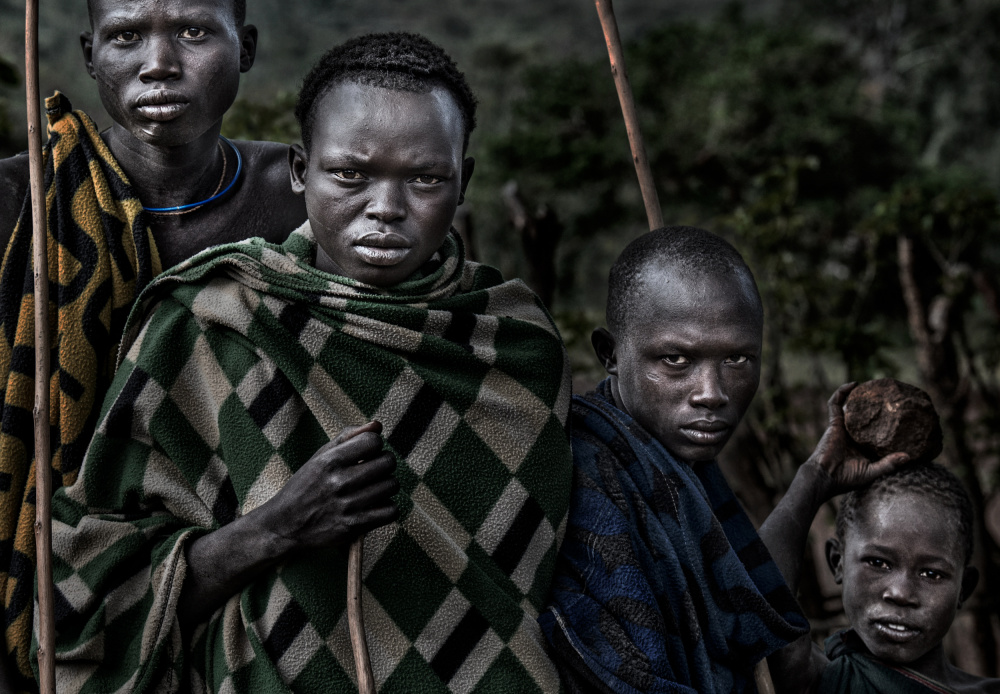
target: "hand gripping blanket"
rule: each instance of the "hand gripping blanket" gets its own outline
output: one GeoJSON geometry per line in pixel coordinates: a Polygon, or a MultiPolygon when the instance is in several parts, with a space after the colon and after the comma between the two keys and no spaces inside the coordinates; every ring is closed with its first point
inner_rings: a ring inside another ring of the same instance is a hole
{"type": "MultiPolygon", "coordinates": [[[[72,112],[68,100],[59,93],[45,100],[49,123],[49,140],[44,149],[44,188],[46,192],[51,343],[50,410],[53,487],[73,483],[92,435],[101,404],[113,374],[119,341],[135,297],[160,269],[155,247],[142,219],[142,208],[125,176],[89,118],[80,111],[72,112]]],[[[30,197],[26,197],[0,271],[0,409],[0,586],[4,609],[5,646],[0,655],[16,666],[21,691],[35,690],[28,654],[31,638],[35,551],[35,471],[33,430],[34,380],[34,306],[32,256],[32,225],[30,197]]]]}
{"type": "Polygon", "coordinates": [[[861,638],[852,630],[839,632],[825,641],[826,653],[831,662],[822,672],[817,688],[818,694],[956,694],[955,690],[932,680],[906,667],[888,664],[876,659],[865,646],[861,638]]]}
{"type": "Polygon", "coordinates": [[[536,620],[549,589],[559,537],[568,507],[572,464],[566,425],[570,396],[569,368],[558,332],[535,296],[520,281],[504,282],[494,269],[466,261],[455,234],[420,274],[386,292],[314,270],[315,242],[307,223],[279,247],[257,240],[208,250],[157,279],[140,297],[123,341],[124,356],[77,484],[55,496],[54,571],[59,595],[57,665],[60,692],[356,692],[345,614],[346,547],[300,555],[251,583],[186,639],[178,626],[175,609],[186,571],[185,543],[263,505],[322,446],[347,426],[380,419],[386,446],[397,455],[401,520],[367,535],[363,570],[365,623],[379,692],[557,692],[560,686],[536,620]]]}
{"type": "Polygon", "coordinates": [[[808,625],[773,561],[714,462],[694,467],[678,462],[633,419],[614,405],[607,379],[591,394],[573,399],[571,418],[574,471],[573,493],[566,538],[559,556],[550,605],[540,620],[570,691],[631,693],[638,692],[683,692],[703,694],[754,691],[752,667],[758,661],[806,632],[808,625]]]}

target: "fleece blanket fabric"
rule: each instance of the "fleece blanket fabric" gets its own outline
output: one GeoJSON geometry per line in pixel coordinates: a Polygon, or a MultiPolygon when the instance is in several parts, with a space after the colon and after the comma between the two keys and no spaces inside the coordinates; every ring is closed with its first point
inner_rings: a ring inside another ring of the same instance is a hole
{"type": "Polygon", "coordinates": [[[615,407],[607,379],[590,395],[573,398],[571,424],[574,459],[574,487],[566,539],[560,553],[550,606],[540,619],[569,685],[581,691],[628,693],[647,692],[729,693],[754,690],[753,664],[806,632],[808,625],[772,559],[714,462],[693,467],[678,461],[627,414],[615,407]]]}
{"type": "Polygon", "coordinates": [[[176,609],[186,570],[185,546],[192,539],[254,510],[273,496],[297,469],[346,426],[380,419],[386,447],[397,456],[402,520],[367,535],[363,570],[365,623],[379,692],[557,692],[560,684],[536,620],[549,589],[558,543],[568,507],[572,461],[566,429],[570,398],[569,369],[559,333],[539,301],[521,281],[504,282],[496,270],[467,261],[455,233],[418,275],[387,291],[315,270],[315,242],[308,222],[280,246],[254,241],[211,249],[160,277],[140,296],[123,340],[123,358],[78,482],[54,498],[54,573],[59,596],[57,664],[60,692],[356,692],[345,612],[346,547],[298,555],[245,587],[187,638],[177,624],[176,609]]]}
{"type": "Polygon", "coordinates": [[[825,643],[826,653],[831,662],[823,671],[817,687],[818,694],[956,694],[955,690],[932,680],[906,667],[888,664],[878,660],[868,650],[859,636],[851,629],[830,636],[825,643]]]}
{"type": "MultiPolygon", "coordinates": [[[[113,376],[119,341],[136,295],[161,270],[153,240],[143,220],[141,203],[92,122],[83,112],[73,110],[68,100],[59,93],[46,99],[49,139],[44,149],[44,186],[47,208],[48,262],[51,369],[50,388],[51,462],[54,487],[73,483],[93,433],[102,401],[113,376]]],[[[5,642],[3,652],[22,692],[36,689],[28,656],[31,639],[35,551],[35,470],[32,409],[34,405],[34,297],[32,255],[32,220],[30,196],[26,197],[0,270],[0,418],[0,587],[4,608],[5,642]]]]}

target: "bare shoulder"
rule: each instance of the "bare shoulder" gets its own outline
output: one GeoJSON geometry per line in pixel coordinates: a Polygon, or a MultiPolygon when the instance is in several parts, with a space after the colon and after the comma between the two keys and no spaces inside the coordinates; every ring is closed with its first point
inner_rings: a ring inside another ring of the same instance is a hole
{"type": "Polygon", "coordinates": [[[281,242],[306,219],[304,199],[292,191],[288,162],[290,147],[282,143],[259,141],[239,141],[235,143],[244,159],[246,182],[247,205],[253,209],[253,216],[259,219],[267,219],[268,223],[257,229],[257,234],[273,242],[281,242]]]}
{"type": "Polygon", "coordinates": [[[245,168],[251,183],[261,191],[266,191],[278,196],[294,195],[290,187],[290,177],[288,160],[289,146],[281,143],[260,141],[239,141],[234,143],[238,148],[243,158],[245,168]]]}
{"type": "Polygon", "coordinates": [[[5,250],[15,227],[23,201],[28,191],[29,181],[28,157],[25,152],[8,158],[0,159],[0,219],[0,243],[5,250]]]}

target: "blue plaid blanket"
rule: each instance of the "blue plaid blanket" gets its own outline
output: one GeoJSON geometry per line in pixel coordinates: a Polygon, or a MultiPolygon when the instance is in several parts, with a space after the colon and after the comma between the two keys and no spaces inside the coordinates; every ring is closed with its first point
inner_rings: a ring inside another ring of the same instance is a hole
{"type": "Polygon", "coordinates": [[[589,395],[574,398],[571,413],[574,460],[574,485],[568,529],[560,554],[550,604],[540,620],[570,691],[607,692],[696,692],[700,694],[754,691],[753,664],[806,632],[809,626],[763,544],[714,462],[693,467],[679,462],[627,414],[614,407],[607,380],[589,395]]]}

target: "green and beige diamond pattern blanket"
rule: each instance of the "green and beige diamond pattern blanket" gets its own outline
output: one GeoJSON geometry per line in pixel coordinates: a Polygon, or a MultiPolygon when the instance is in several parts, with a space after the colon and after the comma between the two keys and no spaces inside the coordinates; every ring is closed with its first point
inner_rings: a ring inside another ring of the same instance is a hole
{"type": "Polygon", "coordinates": [[[519,281],[505,282],[493,268],[465,261],[457,236],[451,234],[438,254],[416,276],[386,292],[314,270],[315,242],[307,223],[279,247],[258,240],[210,249],[156,280],[141,296],[126,328],[122,359],[79,479],[54,499],[54,570],[57,589],[57,674],[60,692],[355,692],[345,610],[346,547],[300,555],[253,582],[189,635],[181,633],[175,612],[186,570],[185,543],[261,506],[321,446],[347,426],[378,418],[386,444],[399,458],[401,520],[367,535],[363,570],[365,622],[379,692],[557,692],[558,680],[535,619],[546,598],[569,501],[571,461],[566,425],[570,396],[568,365],[558,332],[535,296],[519,281]]]}

